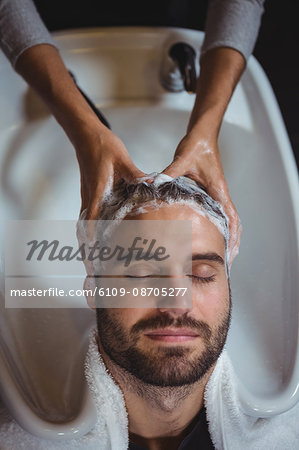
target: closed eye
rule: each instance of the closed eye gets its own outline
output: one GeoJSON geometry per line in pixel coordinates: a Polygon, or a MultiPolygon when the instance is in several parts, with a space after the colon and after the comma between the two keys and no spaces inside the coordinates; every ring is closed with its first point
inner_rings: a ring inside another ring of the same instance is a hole
{"type": "Polygon", "coordinates": [[[201,277],[193,275],[187,275],[192,278],[192,282],[199,283],[209,283],[215,281],[215,275],[214,275],[207,277],[201,277]]]}
{"type": "MultiPolygon", "coordinates": [[[[214,275],[207,277],[201,277],[193,275],[188,275],[188,277],[192,278],[193,283],[194,282],[201,283],[207,283],[215,281],[215,275],[214,275]]],[[[125,278],[135,279],[152,278],[159,278],[159,275],[154,275],[148,274],[150,275],[144,275],[140,276],[134,275],[125,275],[125,278]]]]}
{"type": "Polygon", "coordinates": [[[138,279],[140,279],[152,277],[157,277],[159,276],[152,275],[148,274],[150,275],[139,275],[141,276],[135,275],[125,275],[125,278],[138,279]]]}

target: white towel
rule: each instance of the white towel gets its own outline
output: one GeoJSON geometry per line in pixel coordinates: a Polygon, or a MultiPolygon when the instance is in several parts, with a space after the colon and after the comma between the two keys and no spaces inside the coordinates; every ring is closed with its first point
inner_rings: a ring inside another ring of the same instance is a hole
{"type": "MultiPolygon", "coordinates": [[[[91,392],[96,404],[97,414],[97,421],[96,428],[101,432],[105,426],[106,434],[107,450],[111,448],[111,450],[127,450],[128,446],[128,418],[124,398],[122,392],[109,373],[98,350],[96,339],[97,332],[94,329],[90,337],[90,342],[85,364],[85,375],[91,392]]],[[[104,449],[105,447],[100,447],[104,449]]]]}
{"type": "MultiPolygon", "coordinates": [[[[205,392],[205,403],[210,434],[216,450],[299,450],[299,402],[295,407],[283,414],[267,419],[254,418],[245,414],[242,410],[236,392],[236,386],[233,369],[226,351],[224,350],[219,359],[207,385],[205,392]]],[[[87,434],[80,438],[62,442],[45,440],[36,437],[23,430],[4,410],[0,411],[0,450],[77,450],[127,450],[128,444],[128,418],[123,395],[106,368],[97,347],[96,338],[96,329],[91,333],[89,349],[87,354],[85,367],[88,384],[95,401],[97,412],[97,421],[95,427],[87,434]]]]}
{"type": "Polygon", "coordinates": [[[224,350],[218,361],[206,387],[205,394],[205,403],[210,434],[216,450],[295,450],[299,449],[299,403],[294,407],[285,413],[269,418],[257,418],[247,415],[243,411],[237,395],[234,371],[227,352],[224,350]]]}
{"type": "Polygon", "coordinates": [[[128,446],[128,421],[123,394],[108,372],[99,353],[96,338],[96,330],[93,330],[90,335],[89,347],[85,363],[85,373],[91,393],[95,401],[97,412],[97,422],[93,429],[83,437],[66,441],[50,440],[42,439],[32,435],[20,427],[10,416],[4,408],[0,409],[0,450],[99,450],[127,450],[128,446]]]}

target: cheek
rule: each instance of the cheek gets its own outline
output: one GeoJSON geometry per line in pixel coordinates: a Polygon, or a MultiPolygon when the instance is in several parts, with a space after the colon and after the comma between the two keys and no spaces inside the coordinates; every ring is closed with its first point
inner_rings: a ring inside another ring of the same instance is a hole
{"type": "Polygon", "coordinates": [[[207,322],[212,325],[220,317],[226,312],[229,307],[229,290],[227,282],[221,283],[212,283],[209,285],[204,285],[192,288],[192,302],[193,306],[192,308],[201,318],[207,322]]]}

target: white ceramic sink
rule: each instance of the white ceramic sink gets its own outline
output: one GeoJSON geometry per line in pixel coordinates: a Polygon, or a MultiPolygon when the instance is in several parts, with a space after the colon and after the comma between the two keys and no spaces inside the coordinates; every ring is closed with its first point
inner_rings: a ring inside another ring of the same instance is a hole
{"type": "MultiPolygon", "coordinates": [[[[246,411],[254,416],[267,417],[290,409],[299,399],[298,307],[299,303],[298,269],[299,241],[298,176],[290,145],[278,107],[267,78],[256,60],[252,56],[226,113],[220,136],[220,148],[226,179],[243,224],[243,233],[240,251],[232,269],[233,320],[228,342],[228,349],[239,380],[239,394],[246,411]]],[[[186,41],[199,50],[203,39],[203,33],[189,30],[150,28],[106,28],[55,33],[56,41],[69,68],[75,74],[79,85],[99,107],[110,122],[112,129],[125,143],[136,165],[145,172],[160,171],[169,164],[179,141],[184,135],[195,96],[185,93],[168,93],[160,86],[159,75],[160,67],[168,47],[176,41],[186,41]]],[[[93,426],[95,419],[93,405],[85,386],[83,367],[88,331],[95,322],[94,314],[82,303],[75,309],[5,309],[3,294],[0,322],[0,381],[3,400],[18,422],[31,433],[48,438],[63,439],[84,434],[93,426]]],[[[0,61],[0,146],[1,192],[0,196],[2,260],[5,221],[12,219],[77,219],[80,206],[79,173],[74,151],[64,134],[38,98],[12,70],[3,56],[0,61]]]]}

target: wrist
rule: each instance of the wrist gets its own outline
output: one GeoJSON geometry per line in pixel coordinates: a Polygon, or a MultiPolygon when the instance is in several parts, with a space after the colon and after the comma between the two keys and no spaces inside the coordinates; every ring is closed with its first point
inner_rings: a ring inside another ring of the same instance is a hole
{"type": "Polygon", "coordinates": [[[109,129],[101,123],[97,116],[93,116],[88,119],[87,116],[79,118],[79,120],[76,119],[68,122],[67,126],[62,125],[64,130],[72,143],[75,149],[78,157],[82,152],[83,154],[91,157],[94,155],[98,154],[101,149],[105,147],[105,143],[110,139],[112,133],[110,129],[109,129]]]}
{"type": "Polygon", "coordinates": [[[217,146],[218,136],[223,116],[222,112],[216,108],[214,109],[212,108],[199,114],[193,115],[192,113],[187,129],[187,133],[193,140],[198,141],[205,142],[209,145],[217,146]]]}
{"type": "Polygon", "coordinates": [[[54,117],[70,139],[75,148],[79,148],[83,146],[91,148],[91,142],[98,142],[100,137],[110,131],[100,120],[88,104],[77,87],[67,71],[64,75],[63,83],[52,84],[48,90],[44,99],[54,117]]]}
{"type": "Polygon", "coordinates": [[[192,111],[188,127],[188,131],[194,128],[202,128],[217,137],[220,129],[223,117],[235,88],[245,67],[245,62],[243,56],[236,50],[229,48],[215,48],[210,50],[202,57],[201,62],[200,74],[197,84],[197,91],[195,103],[192,111]]]}
{"type": "Polygon", "coordinates": [[[51,109],[54,116],[59,124],[63,129],[75,147],[99,138],[101,135],[110,131],[100,120],[85,101],[78,90],[78,99],[74,103],[63,103],[55,102],[55,108],[51,109]]]}

